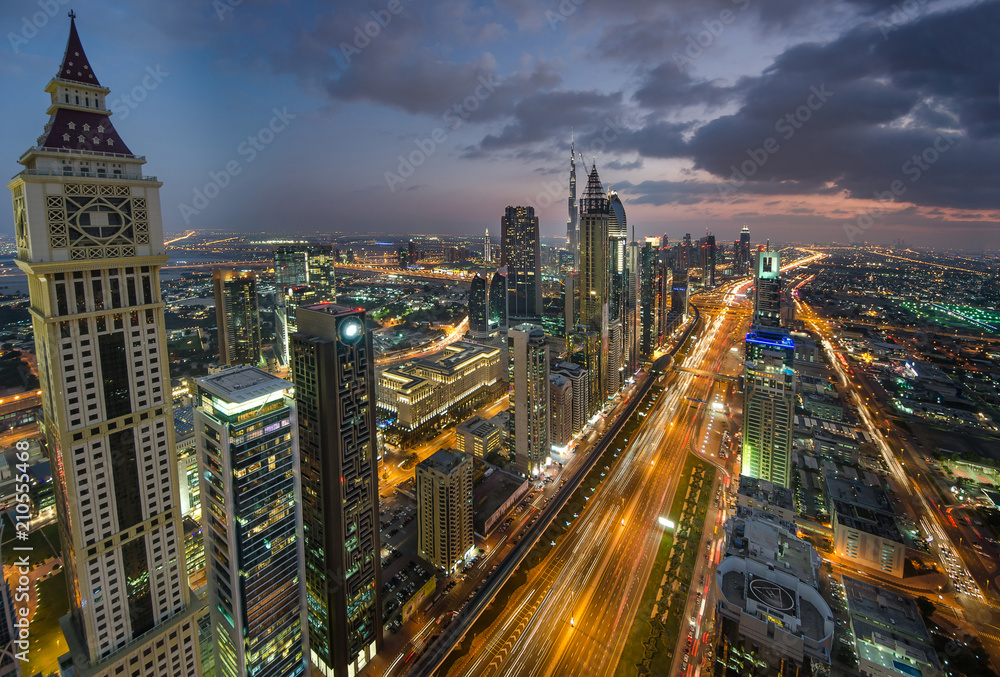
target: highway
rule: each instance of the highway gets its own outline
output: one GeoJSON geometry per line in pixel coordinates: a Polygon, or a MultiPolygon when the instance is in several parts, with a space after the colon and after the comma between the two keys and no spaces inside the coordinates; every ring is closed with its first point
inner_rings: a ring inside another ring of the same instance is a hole
{"type": "MultiPolygon", "coordinates": [[[[576,519],[542,563],[530,572],[528,582],[503,604],[506,610],[487,631],[475,639],[471,652],[447,674],[452,675],[613,675],[616,669],[653,563],[663,530],[656,519],[668,511],[676,483],[688,452],[699,440],[693,436],[709,422],[712,408],[687,401],[691,399],[709,401],[716,382],[711,376],[674,371],[659,379],[665,388],[634,439],[622,454],[580,518],[576,519]]],[[[745,312],[727,312],[725,303],[718,314],[704,316],[682,361],[683,365],[716,374],[732,347],[742,344],[748,319],[745,312]]],[[[699,306],[734,298],[733,284],[692,299],[699,306]]]]}

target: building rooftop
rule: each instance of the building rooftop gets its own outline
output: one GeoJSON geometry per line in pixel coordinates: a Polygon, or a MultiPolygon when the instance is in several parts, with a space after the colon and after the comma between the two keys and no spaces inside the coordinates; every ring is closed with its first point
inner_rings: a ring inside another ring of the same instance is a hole
{"type": "Polygon", "coordinates": [[[842,579],[846,600],[857,647],[862,658],[907,674],[919,674],[919,664],[932,665],[936,670],[941,667],[931,643],[931,639],[916,604],[912,599],[844,575],[842,579]]]}
{"type": "Polygon", "coordinates": [[[486,357],[499,357],[501,351],[497,348],[465,341],[459,341],[432,355],[414,360],[413,365],[423,368],[444,373],[451,373],[473,361],[486,357]]]}
{"type": "Polygon", "coordinates": [[[458,468],[467,457],[459,451],[441,449],[436,452],[426,459],[417,464],[418,469],[430,470],[445,474],[450,474],[457,468],[458,468]]]}
{"type": "Polygon", "coordinates": [[[242,366],[223,371],[217,374],[200,378],[196,381],[199,386],[219,398],[234,404],[241,404],[272,393],[291,388],[293,384],[285,380],[272,375],[256,367],[248,366],[242,366]]]}
{"type": "Polygon", "coordinates": [[[497,429],[497,425],[489,420],[477,415],[474,415],[457,426],[457,432],[462,433],[469,433],[481,437],[485,436],[497,429]]]}
{"type": "Polygon", "coordinates": [[[741,475],[738,494],[766,502],[770,505],[790,511],[794,511],[794,497],[791,490],[766,480],[741,475]]]}
{"type": "Polygon", "coordinates": [[[827,474],[828,499],[836,516],[837,523],[843,526],[860,530],[892,541],[903,542],[903,538],[897,525],[894,511],[887,493],[880,487],[870,486],[860,481],[840,477],[835,474],[827,474]]]}

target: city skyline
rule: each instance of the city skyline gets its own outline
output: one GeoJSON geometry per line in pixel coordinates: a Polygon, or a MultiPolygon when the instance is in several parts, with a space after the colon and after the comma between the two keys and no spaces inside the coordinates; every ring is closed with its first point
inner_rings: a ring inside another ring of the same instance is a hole
{"type": "MultiPolygon", "coordinates": [[[[96,44],[105,63],[129,60],[128,40],[86,42],[70,9],[67,48],[45,87],[48,121],[9,182],[14,228],[12,261],[1,257],[0,386],[0,502],[11,530],[0,597],[0,651],[17,659],[0,671],[51,677],[520,677],[539,673],[609,677],[626,674],[731,677],[744,674],[995,677],[1000,668],[1000,629],[991,613],[1000,589],[1000,258],[943,254],[896,237],[891,246],[779,244],[782,224],[743,222],[738,233],[703,222],[680,232],[637,233],[647,200],[597,170],[628,172],[621,159],[595,154],[562,166],[569,194],[565,244],[546,242],[532,200],[505,200],[497,248],[484,227],[432,238],[414,231],[437,212],[413,200],[408,232],[372,237],[356,229],[393,202],[379,199],[359,218],[337,183],[292,205],[280,177],[248,199],[250,228],[278,203],[288,224],[337,198],[336,218],[356,219],[348,235],[299,238],[270,227],[242,234],[192,228],[164,238],[162,180],[150,175],[141,139],[169,137],[153,118],[139,130],[119,129],[110,119],[122,100],[84,45],[96,44]],[[169,246],[186,256],[170,264],[169,246]]],[[[624,0],[627,28],[601,4],[560,3],[545,19],[594,42],[587,58],[658,53],[642,40],[705,10],[624,0]]],[[[357,70],[390,28],[421,33],[418,19],[450,17],[452,30],[508,12],[526,34],[538,30],[522,0],[416,8],[388,0],[361,32],[325,95],[356,100],[357,70]]],[[[495,128],[464,160],[498,166],[496,152],[548,147],[526,121],[559,112],[537,97],[563,82],[494,82],[481,75],[476,107],[495,128]],[[485,103],[503,90],[514,123],[485,103]]],[[[828,11],[794,9],[734,0],[675,63],[681,74],[749,13],[778,36],[828,11]]],[[[433,101],[420,78],[474,52],[426,64],[413,49],[382,73],[384,87],[402,72],[412,101],[433,101]]],[[[942,24],[980,8],[955,1],[945,8],[893,7],[892,24],[878,25],[886,41],[932,17],[942,24]]],[[[820,140],[833,128],[819,123],[835,91],[815,84],[787,138],[820,140]]],[[[690,150],[731,123],[724,117],[673,128],[678,146],[659,156],[706,161],[690,150]]],[[[746,150],[749,174],[773,183],[791,156],[770,139],[746,150]]],[[[777,56],[760,81],[824,70],[776,38],[777,56]]],[[[897,104],[907,134],[948,125],[948,102],[937,100],[932,117],[897,104]]],[[[227,163],[212,192],[178,209],[186,217],[204,212],[248,167],[227,163]]],[[[831,196],[858,177],[848,172],[824,180],[798,166],[795,184],[831,196]]],[[[274,108],[253,155],[265,153],[299,115],[274,108]]],[[[868,152],[900,130],[841,108],[836,127],[875,125],[868,152]]],[[[884,12],[859,0],[834,21],[838,34],[866,37],[852,22],[884,12]]],[[[31,36],[8,35],[12,48],[24,46],[55,17],[61,0],[38,0],[31,36]]],[[[270,13],[272,6],[215,0],[219,22],[270,13]]],[[[923,171],[957,156],[958,132],[935,145],[923,171]]],[[[310,11],[298,4],[261,41],[260,64],[272,39],[310,11]]],[[[717,77],[692,96],[714,111],[725,82],[717,77]]],[[[980,110],[961,110],[969,136],[989,139],[980,110]]],[[[448,134],[433,131],[418,166],[444,154],[448,134]]],[[[905,79],[867,78],[867,85],[928,89],[908,70],[905,79]]],[[[451,44],[490,45],[504,25],[487,34],[453,34],[451,44]]],[[[664,120],[631,118],[604,145],[664,120]]],[[[875,227],[870,213],[842,229],[851,241],[875,227]]],[[[470,215],[493,202],[463,203],[475,190],[446,204],[470,215]]],[[[603,95],[610,81],[595,67],[587,93],[603,95]]],[[[586,146],[589,132],[571,123],[571,150],[586,146]]],[[[323,52],[319,39],[294,43],[299,55],[323,52]]],[[[756,188],[744,177],[718,189],[722,201],[736,188],[756,188]]],[[[391,194],[412,175],[386,173],[391,194]]],[[[657,99],[640,77],[635,102],[657,99]]],[[[144,8],[107,12],[107,26],[144,8]]],[[[743,76],[747,105],[761,92],[743,76]]],[[[323,153],[321,137],[297,154],[323,153]]],[[[578,119],[548,118],[551,131],[578,119]]],[[[962,58],[940,54],[944,70],[962,58]]],[[[253,96],[271,91],[261,77],[253,96]]]]}
{"type": "MultiPolygon", "coordinates": [[[[719,8],[634,2],[624,9],[592,1],[563,16],[560,9],[509,3],[425,7],[407,4],[346,8],[328,15],[307,4],[292,10],[242,3],[117,7],[85,2],[75,7],[83,37],[141,54],[125,61],[111,53],[89,54],[102,80],[121,84],[108,101],[124,139],[156,128],[143,147],[155,161],[149,170],[164,180],[163,213],[167,233],[192,228],[271,231],[296,223],[336,232],[482,232],[507,203],[535,206],[543,237],[565,236],[566,156],[572,135],[587,164],[596,156],[604,180],[626,200],[638,235],[699,233],[706,227],[727,238],[744,224],[784,241],[892,241],[904,234],[909,242],[979,249],[997,247],[995,182],[999,164],[996,47],[971,27],[996,21],[996,3],[943,2],[907,13],[866,3],[832,3],[788,11],[779,3],[722,3],[719,8]],[[927,62],[912,44],[952,45],[964,41],[945,58],[927,62]],[[404,178],[398,158],[419,150],[418,142],[432,152],[404,178]],[[843,56],[866,50],[873,55],[866,73],[843,56]],[[412,65],[394,72],[401,54],[413,54],[412,65]],[[383,18],[363,40],[372,11],[383,18]],[[874,198],[895,193],[896,203],[883,205],[874,198]],[[399,175],[403,183],[388,185],[386,172],[399,175]],[[210,114],[191,118],[191,104],[210,114]],[[262,195],[282,195],[282,208],[262,195]]],[[[9,29],[0,81],[10,91],[28,91],[52,75],[51,56],[65,48],[65,6],[46,13],[33,3],[7,3],[0,12],[9,29]]],[[[40,133],[37,111],[43,98],[15,97],[1,149],[11,158],[24,151],[18,141],[40,133]]],[[[2,216],[0,232],[12,231],[10,216],[2,216]]]]}

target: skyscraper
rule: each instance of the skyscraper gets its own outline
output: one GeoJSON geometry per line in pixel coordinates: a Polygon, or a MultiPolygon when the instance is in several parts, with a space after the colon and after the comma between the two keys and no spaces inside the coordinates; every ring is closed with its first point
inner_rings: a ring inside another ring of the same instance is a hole
{"type": "Polygon", "coordinates": [[[305,557],[305,576],[310,659],[325,677],[344,677],[358,673],[382,646],[382,616],[375,416],[375,386],[371,331],[365,328],[365,309],[328,304],[299,308],[297,333],[292,335],[292,373],[295,390],[301,470],[305,557]]]}
{"type": "Polygon", "coordinates": [[[216,269],[213,272],[220,363],[231,365],[257,365],[261,358],[260,320],[259,315],[256,273],[216,269]]]}
{"type": "Polygon", "coordinates": [[[716,261],[717,253],[715,236],[709,233],[704,239],[702,245],[702,264],[703,268],[702,281],[702,286],[706,288],[714,288],[716,283],[716,261]]]}
{"type": "Polygon", "coordinates": [[[780,268],[780,252],[768,250],[758,252],[755,269],[754,308],[753,325],[772,327],[781,327],[780,303],[781,299],[780,268]]]}
{"type": "Polygon", "coordinates": [[[743,444],[741,474],[763,479],[790,489],[791,458],[795,391],[795,380],[793,368],[795,347],[792,338],[783,330],[769,330],[765,328],[756,328],[747,335],[744,374],[745,383],[743,421],[743,444]]]}
{"type": "Polygon", "coordinates": [[[459,452],[441,449],[416,465],[415,484],[417,501],[418,554],[436,567],[448,573],[454,571],[474,545],[473,522],[473,465],[472,456],[459,452]]]}
{"type": "Polygon", "coordinates": [[[567,228],[567,248],[572,253],[574,261],[574,268],[578,268],[580,259],[579,240],[579,232],[575,164],[575,145],[571,139],[570,175],[569,180],[568,213],[567,228]]]}
{"type": "Polygon", "coordinates": [[[671,292],[670,309],[670,313],[676,317],[680,317],[679,322],[683,322],[686,318],[689,301],[689,291],[688,272],[685,270],[679,270],[675,269],[672,273],[672,280],[670,286],[671,292]]]}
{"type": "Polygon", "coordinates": [[[552,373],[564,376],[570,381],[572,398],[572,425],[571,434],[575,435],[582,431],[589,418],[589,408],[588,375],[586,371],[581,365],[568,362],[559,362],[552,369],[552,373]]]}
{"type": "Polygon", "coordinates": [[[470,333],[474,338],[484,338],[490,335],[488,288],[486,279],[477,273],[470,283],[468,310],[470,333]]]}
{"type": "Polygon", "coordinates": [[[640,324],[639,351],[644,358],[650,358],[659,346],[659,307],[661,300],[658,292],[659,264],[659,252],[654,243],[647,239],[640,252],[639,277],[639,320],[640,324]]]}
{"type": "Polygon", "coordinates": [[[507,309],[507,279],[506,268],[502,267],[491,278],[487,299],[488,299],[488,307],[489,321],[491,330],[502,327],[506,328],[508,322],[507,309]]]}
{"type": "Polygon", "coordinates": [[[626,301],[623,322],[625,328],[623,350],[623,362],[626,374],[633,375],[639,370],[639,354],[640,328],[639,305],[639,275],[640,267],[639,244],[634,239],[628,244],[626,272],[626,301]]]}
{"type": "Polygon", "coordinates": [[[492,262],[492,253],[488,227],[485,231],[484,246],[484,262],[488,263],[492,262]]]}
{"type": "Polygon", "coordinates": [[[308,285],[316,288],[320,302],[336,302],[335,265],[337,261],[332,245],[326,244],[310,243],[308,244],[282,245],[276,248],[274,254],[274,262],[276,285],[279,289],[308,285]]]}
{"type": "Polygon", "coordinates": [[[511,432],[508,438],[508,453],[518,472],[527,477],[534,476],[545,464],[550,454],[549,408],[550,404],[549,381],[549,367],[547,355],[547,344],[543,330],[535,325],[523,324],[508,330],[510,397],[510,418],[511,432]]]}
{"type": "Polygon", "coordinates": [[[608,239],[609,203],[600,181],[595,163],[589,176],[588,184],[580,203],[580,323],[601,334],[602,339],[606,339],[609,316],[608,303],[608,259],[609,243],[608,239]]]}
{"type": "Polygon", "coordinates": [[[741,275],[748,275],[750,272],[751,259],[750,240],[750,232],[748,226],[744,225],[741,230],[738,248],[736,255],[737,263],[737,273],[741,275]]]}
{"type": "Polygon", "coordinates": [[[572,380],[564,374],[552,373],[549,378],[550,382],[550,441],[553,446],[564,447],[571,441],[573,434],[574,408],[572,380]]]}
{"type": "Polygon", "coordinates": [[[61,66],[45,90],[51,95],[50,118],[40,139],[18,159],[25,168],[9,182],[13,203],[18,266],[27,273],[43,401],[44,429],[52,467],[57,516],[69,591],[70,615],[62,624],[69,653],[59,659],[60,667],[78,674],[148,676],[171,674],[200,675],[197,622],[205,606],[191,603],[186,574],[174,451],[173,420],[163,304],[160,294],[160,268],[167,260],[163,243],[158,180],[142,175],[145,157],[134,155],[113,127],[105,100],[110,90],[100,84],[83,49],[72,12],[69,39],[61,66]]]}
{"type": "Polygon", "coordinates": [[[541,263],[541,249],[538,218],[534,214],[534,207],[514,207],[508,206],[501,220],[501,265],[507,266],[507,313],[510,323],[529,321],[540,323],[543,313],[541,263]]]}
{"type": "Polygon", "coordinates": [[[291,383],[246,365],[197,380],[196,434],[205,531],[205,551],[217,676],[238,677],[261,674],[271,677],[295,677],[307,674],[303,638],[303,598],[301,520],[298,449],[294,439],[295,417],[291,383]]]}

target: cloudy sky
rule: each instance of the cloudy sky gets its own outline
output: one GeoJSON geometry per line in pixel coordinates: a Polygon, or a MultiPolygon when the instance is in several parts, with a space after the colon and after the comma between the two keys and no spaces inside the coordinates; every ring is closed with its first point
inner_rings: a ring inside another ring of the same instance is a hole
{"type": "MultiPolygon", "coordinates": [[[[893,0],[818,1],[780,0],[350,0],[335,3],[251,0],[138,0],[127,3],[74,0],[78,29],[96,75],[111,91],[112,120],[133,151],[148,157],[147,172],[162,180],[163,221],[168,233],[189,227],[272,233],[317,231],[460,233],[499,228],[500,213],[507,204],[534,204],[546,236],[565,234],[569,140],[622,197],[637,235],[715,232],[721,241],[734,240],[745,222],[756,239],[810,242],[861,240],[984,249],[1000,249],[1000,2],[893,0]]],[[[6,96],[0,151],[11,176],[18,171],[17,159],[42,132],[49,96],[42,90],[61,62],[68,31],[68,0],[5,0],[0,7],[0,85],[6,96]]],[[[12,232],[12,215],[0,209],[0,232],[12,232]]]]}

